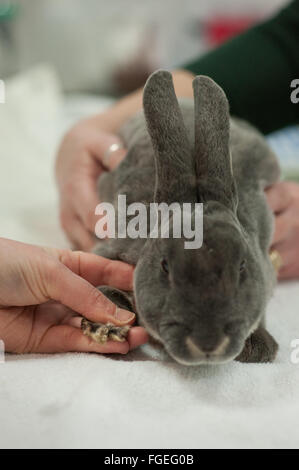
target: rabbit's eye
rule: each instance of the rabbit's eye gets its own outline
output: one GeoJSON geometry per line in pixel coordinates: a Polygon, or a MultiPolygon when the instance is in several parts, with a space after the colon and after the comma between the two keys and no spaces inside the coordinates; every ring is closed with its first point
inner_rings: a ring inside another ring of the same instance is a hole
{"type": "Polygon", "coordinates": [[[166,259],[163,259],[161,262],[161,266],[164,272],[168,274],[169,274],[169,272],[168,263],[166,259]]]}
{"type": "Polygon", "coordinates": [[[239,267],[240,273],[240,274],[244,274],[245,273],[246,265],[246,260],[242,260],[240,264],[240,269],[239,267]]]}

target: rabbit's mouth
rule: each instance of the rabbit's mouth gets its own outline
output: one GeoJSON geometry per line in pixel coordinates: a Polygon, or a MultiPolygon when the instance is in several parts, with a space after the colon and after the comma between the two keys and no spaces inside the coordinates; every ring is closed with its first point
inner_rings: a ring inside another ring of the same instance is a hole
{"type": "Polygon", "coordinates": [[[238,355],[239,350],[228,335],[222,334],[215,334],[211,336],[207,336],[202,338],[198,338],[191,333],[187,328],[184,335],[182,332],[182,325],[176,324],[171,324],[160,329],[160,339],[169,355],[177,362],[184,365],[193,365],[208,364],[212,363],[217,364],[228,362],[234,359],[238,355]]]}
{"type": "Polygon", "coordinates": [[[193,366],[212,363],[217,364],[225,363],[230,361],[234,359],[235,355],[227,354],[225,350],[223,352],[222,349],[226,347],[226,345],[229,340],[227,336],[220,345],[213,351],[204,351],[192,342],[189,343],[189,354],[182,356],[175,353],[166,348],[175,361],[183,365],[193,365],[193,366]]]}

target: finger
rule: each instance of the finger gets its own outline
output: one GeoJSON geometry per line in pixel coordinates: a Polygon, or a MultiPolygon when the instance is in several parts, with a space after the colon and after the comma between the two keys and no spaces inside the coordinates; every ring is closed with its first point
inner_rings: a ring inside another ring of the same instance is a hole
{"type": "Polygon", "coordinates": [[[279,271],[278,276],[278,280],[284,280],[299,277],[299,267],[298,248],[296,244],[292,239],[286,239],[286,240],[274,246],[276,251],[277,250],[281,258],[282,264],[279,271]]]}
{"type": "Polygon", "coordinates": [[[105,169],[111,170],[115,168],[125,156],[126,150],[122,148],[115,152],[112,152],[106,159],[107,151],[112,143],[119,143],[121,146],[121,141],[117,136],[111,135],[105,136],[101,136],[92,143],[92,155],[86,154],[85,157],[86,162],[91,162],[86,167],[81,168],[80,173],[72,178],[71,185],[68,189],[68,193],[71,197],[70,203],[74,212],[82,222],[88,232],[95,233],[95,227],[98,217],[95,213],[95,209],[100,202],[99,198],[97,185],[100,174],[105,169]]]}
{"type": "Polygon", "coordinates": [[[94,254],[76,251],[53,249],[46,249],[51,253],[55,255],[59,260],[62,263],[73,272],[86,280],[95,286],[100,285],[109,285],[129,291],[133,289],[133,280],[134,268],[133,266],[123,262],[114,260],[110,260],[94,254]]]}
{"type": "Polygon", "coordinates": [[[298,279],[299,275],[299,266],[297,262],[292,262],[292,263],[280,269],[278,277],[279,282],[280,281],[285,280],[298,279]]]}
{"type": "Polygon", "coordinates": [[[82,330],[66,325],[57,325],[59,326],[54,326],[48,330],[37,347],[35,352],[42,353],[73,352],[84,352],[107,353],[113,353],[126,354],[129,350],[129,342],[125,342],[109,341],[102,345],[97,343],[90,338],[83,334],[82,330]]]}
{"type": "Polygon", "coordinates": [[[98,217],[95,213],[95,209],[100,202],[98,195],[97,186],[97,180],[101,172],[100,169],[97,174],[85,175],[81,175],[79,180],[74,185],[76,189],[76,198],[73,199],[72,203],[74,204],[73,209],[77,216],[81,221],[86,231],[95,234],[95,227],[98,217]]]}
{"type": "Polygon", "coordinates": [[[128,337],[129,346],[130,350],[134,349],[148,342],[149,338],[149,336],[144,328],[139,326],[137,327],[132,327],[129,332],[128,337]]]}
{"type": "Polygon", "coordinates": [[[95,213],[96,208],[100,202],[98,192],[98,179],[103,169],[113,170],[123,159],[126,153],[126,149],[120,149],[109,154],[107,158],[104,158],[109,147],[109,145],[104,153],[104,156],[98,157],[102,165],[101,170],[98,166],[88,170],[90,171],[86,174],[80,172],[80,177],[73,182],[77,196],[74,200],[75,204],[74,210],[78,215],[89,232],[95,233],[95,227],[98,217],[95,213]]]}
{"type": "Polygon", "coordinates": [[[288,238],[292,229],[292,224],[293,220],[291,216],[290,211],[286,210],[280,214],[275,217],[275,226],[274,235],[272,243],[274,245],[280,243],[288,238]]]}
{"type": "Polygon", "coordinates": [[[98,139],[93,139],[90,143],[90,151],[93,156],[105,169],[112,170],[122,161],[126,154],[126,150],[122,147],[123,145],[120,137],[115,134],[104,133],[106,134],[104,135],[99,134],[98,139]],[[121,147],[117,151],[113,152],[106,158],[107,152],[112,144],[117,144],[121,147]]]}
{"type": "Polygon", "coordinates": [[[278,182],[265,190],[267,200],[270,207],[274,213],[279,213],[285,210],[289,205],[291,201],[291,195],[285,182],[278,182]]]}
{"type": "Polygon", "coordinates": [[[81,325],[83,317],[82,316],[78,316],[74,314],[74,315],[71,316],[65,319],[61,324],[66,324],[73,327],[81,329],[81,325]]]}
{"type": "Polygon", "coordinates": [[[103,164],[104,168],[105,168],[112,171],[114,169],[118,166],[125,157],[127,152],[128,151],[124,148],[120,148],[116,151],[114,151],[107,156],[108,157],[104,159],[103,164]]]}
{"type": "Polygon", "coordinates": [[[90,250],[95,244],[95,238],[88,231],[84,225],[71,209],[68,212],[65,208],[64,210],[62,210],[60,215],[61,225],[73,247],[77,249],[90,250]]]}
{"type": "Polygon", "coordinates": [[[119,308],[97,289],[84,279],[73,272],[61,263],[54,260],[51,266],[49,262],[44,265],[44,269],[42,283],[45,290],[45,296],[49,299],[56,300],[80,314],[93,321],[106,323],[109,322],[119,325],[127,324],[134,322],[135,317],[134,313],[119,308]]]}

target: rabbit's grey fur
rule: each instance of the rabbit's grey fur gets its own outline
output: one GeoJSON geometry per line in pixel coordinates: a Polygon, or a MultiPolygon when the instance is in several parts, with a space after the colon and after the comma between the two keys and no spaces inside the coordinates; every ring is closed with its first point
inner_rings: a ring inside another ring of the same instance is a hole
{"type": "Polygon", "coordinates": [[[269,250],[273,227],[273,220],[264,195],[264,188],[279,180],[279,167],[275,156],[260,133],[245,121],[229,118],[228,103],[223,90],[208,77],[200,76],[193,79],[194,99],[183,99],[177,102],[170,72],[156,71],[148,80],[144,90],[144,111],[129,121],[121,130],[120,134],[128,150],[127,156],[116,170],[102,174],[99,183],[100,200],[116,204],[118,194],[126,194],[128,204],[135,202],[204,202],[204,236],[202,248],[196,250],[184,249],[184,239],[112,239],[98,243],[94,251],[103,256],[128,262],[135,265],[133,310],[137,311],[139,323],[144,326],[152,336],[159,340],[174,359],[183,364],[220,363],[236,358],[246,362],[273,361],[277,350],[277,343],[265,329],[264,320],[265,310],[273,289],[276,276],[269,257],[269,250]],[[169,275],[161,269],[161,260],[167,260],[169,275]]]}

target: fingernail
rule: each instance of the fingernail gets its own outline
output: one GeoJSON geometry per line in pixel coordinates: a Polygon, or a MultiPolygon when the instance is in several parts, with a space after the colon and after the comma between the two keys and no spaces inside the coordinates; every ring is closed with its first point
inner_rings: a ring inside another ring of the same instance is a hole
{"type": "Polygon", "coordinates": [[[131,312],[117,307],[114,317],[119,321],[125,323],[126,323],[133,320],[135,318],[135,314],[131,312]]]}

